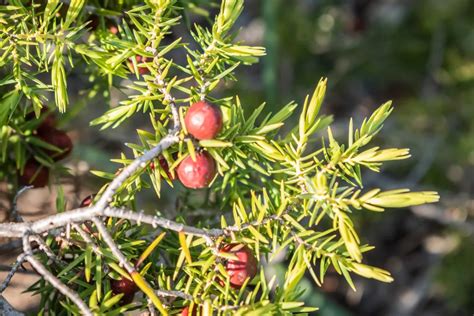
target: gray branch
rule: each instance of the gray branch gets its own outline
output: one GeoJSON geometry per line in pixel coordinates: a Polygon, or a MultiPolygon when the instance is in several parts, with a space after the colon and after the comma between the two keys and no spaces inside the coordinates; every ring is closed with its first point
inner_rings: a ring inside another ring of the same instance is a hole
{"type": "Polygon", "coordinates": [[[23,247],[26,257],[26,259],[39,274],[56,289],[61,293],[70,299],[79,309],[83,315],[89,316],[93,316],[93,314],[86,304],[82,300],[79,295],[68,287],[63,283],[48,270],[39,260],[34,257],[30,243],[30,236],[27,232],[23,238],[23,247]]]}
{"type": "Polygon", "coordinates": [[[107,230],[101,219],[93,216],[92,220],[97,228],[99,233],[101,234],[104,241],[110,249],[119,262],[119,266],[124,267],[126,271],[131,274],[137,270],[131,265],[115,243],[112,237],[107,230]]]}
{"type": "MultiPolygon", "coordinates": [[[[25,261],[26,257],[25,253],[23,253],[18,256],[16,261],[13,265],[11,269],[5,279],[0,285],[0,294],[7,288],[10,282],[14,275],[18,270],[21,266],[21,264],[25,261]]],[[[1,308],[0,310],[1,312],[1,308]]]]}
{"type": "Polygon", "coordinates": [[[92,239],[78,224],[74,223],[71,225],[74,230],[76,230],[86,243],[91,246],[92,250],[99,256],[102,256],[103,254],[99,247],[97,245],[92,239]]]}
{"type": "Polygon", "coordinates": [[[176,291],[172,290],[171,291],[165,290],[157,290],[154,292],[158,295],[156,296],[165,297],[178,297],[186,300],[193,301],[194,299],[195,298],[191,295],[180,291],[176,291]]]}
{"type": "Polygon", "coordinates": [[[17,203],[19,197],[28,190],[32,188],[34,186],[27,186],[23,187],[18,191],[13,199],[12,206],[12,210],[10,214],[10,220],[17,222],[21,222],[23,221],[22,217],[18,214],[17,203]]]}
{"type": "Polygon", "coordinates": [[[4,299],[2,295],[0,295],[0,315],[9,316],[23,316],[24,314],[17,311],[4,299]]]}

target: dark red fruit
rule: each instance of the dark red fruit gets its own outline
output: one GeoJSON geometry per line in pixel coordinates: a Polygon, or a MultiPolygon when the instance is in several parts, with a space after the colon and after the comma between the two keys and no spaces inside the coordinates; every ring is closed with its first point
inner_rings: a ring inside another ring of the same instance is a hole
{"type": "Polygon", "coordinates": [[[72,142],[68,135],[64,131],[52,129],[47,132],[42,132],[37,135],[44,141],[62,150],[62,152],[55,151],[49,150],[44,151],[49,154],[56,161],[60,160],[64,158],[69,155],[73,148],[72,142]]]}
{"type": "Polygon", "coordinates": [[[95,31],[99,27],[100,21],[100,19],[98,15],[93,14],[89,16],[87,21],[88,23],[88,25],[87,26],[91,28],[91,30],[95,31]]]}
{"type": "MultiPolygon", "coordinates": [[[[175,178],[175,176],[170,172],[168,163],[164,157],[160,155],[158,158],[158,163],[159,161],[160,166],[166,173],[169,179],[174,180],[175,178]]],[[[155,169],[155,164],[153,160],[150,164],[150,168],[153,172],[155,169]]]]}
{"type": "Polygon", "coordinates": [[[221,110],[217,106],[208,103],[204,101],[200,101],[191,105],[185,116],[185,125],[188,132],[190,134],[199,140],[212,139],[219,133],[222,127],[222,115],[221,110]]]}
{"type": "Polygon", "coordinates": [[[89,207],[92,203],[96,195],[94,194],[92,194],[83,199],[80,205],[81,209],[83,207],[89,207]]]}
{"type": "Polygon", "coordinates": [[[19,183],[26,186],[31,185],[37,188],[47,186],[49,178],[49,173],[48,169],[40,164],[34,159],[31,159],[26,162],[24,169],[23,174],[19,176],[19,183]]]}
{"type": "MultiPolygon", "coordinates": [[[[135,60],[136,60],[137,64],[143,63],[147,63],[149,60],[149,58],[138,55],[134,56],[135,60]]],[[[143,75],[149,73],[149,69],[146,66],[142,65],[137,65],[138,70],[139,74],[143,75]]],[[[128,66],[131,72],[134,72],[134,69],[132,59],[133,57],[131,57],[128,63],[128,66]]]]}
{"type": "Polygon", "coordinates": [[[239,260],[229,259],[226,264],[226,270],[229,276],[229,281],[230,285],[234,288],[240,288],[244,283],[247,279],[252,279],[256,276],[258,269],[258,265],[257,261],[250,248],[243,244],[229,244],[225,246],[219,251],[226,253],[230,253],[238,257],[239,260]]]}
{"type": "Polygon", "coordinates": [[[119,280],[111,280],[111,287],[112,291],[115,295],[120,294],[124,294],[120,302],[123,304],[127,304],[132,302],[134,297],[134,294],[137,292],[138,288],[134,282],[133,281],[123,277],[119,280]]]}
{"type": "Polygon", "coordinates": [[[216,167],[214,159],[206,152],[202,152],[200,153],[196,153],[196,159],[194,162],[191,156],[187,156],[179,165],[177,169],[177,174],[179,179],[185,187],[195,189],[203,188],[208,186],[216,174],[216,167]]]}
{"type": "MultiPolygon", "coordinates": [[[[55,128],[56,123],[56,119],[53,113],[48,113],[48,109],[44,108],[40,111],[41,115],[39,119],[42,120],[40,124],[37,128],[38,133],[44,132],[48,132],[50,130],[55,128]]],[[[34,112],[31,112],[26,115],[25,119],[28,121],[36,119],[36,116],[34,112]]]]}

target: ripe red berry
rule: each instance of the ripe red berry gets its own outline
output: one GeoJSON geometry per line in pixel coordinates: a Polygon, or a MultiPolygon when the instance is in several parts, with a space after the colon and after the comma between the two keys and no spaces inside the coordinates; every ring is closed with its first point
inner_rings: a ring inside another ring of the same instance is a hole
{"type": "Polygon", "coordinates": [[[200,101],[195,103],[190,107],[185,116],[185,125],[188,132],[190,134],[199,140],[212,139],[219,133],[222,127],[222,115],[221,111],[218,106],[208,103],[204,101],[200,101]]]}
{"type": "Polygon", "coordinates": [[[196,306],[195,305],[191,313],[190,311],[190,307],[188,306],[187,306],[183,308],[181,312],[181,316],[195,316],[197,315],[197,311],[198,307],[196,306]]]}
{"type": "Polygon", "coordinates": [[[134,282],[134,281],[130,280],[126,278],[123,277],[119,280],[111,280],[111,288],[113,293],[117,295],[118,294],[124,294],[120,302],[123,304],[127,304],[133,301],[134,295],[137,292],[138,288],[134,282]]]}
{"type": "Polygon", "coordinates": [[[48,169],[40,164],[34,159],[31,159],[26,162],[24,169],[23,174],[19,176],[19,183],[22,185],[31,185],[37,188],[47,186],[49,178],[49,173],[48,169]]]}
{"type": "MultiPolygon", "coordinates": [[[[131,72],[134,73],[135,71],[133,65],[133,58],[135,58],[137,64],[143,63],[147,63],[149,60],[149,58],[138,55],[134,56],[136,57],[132,57],[129,59],[128,66],[131,72]]],[[[137,68],[140,75],[148,74],[149,73],[149,69],[146,66],[142,65],[137,65],[137,68]]]]}
{"type": "Polygon", "coordinates": [[[226,264],[226,270],[229,276],[229,281],[230,285],[234,288],[240,288],[244,283],[247,279],[252,279],[256,276],[258,268],[257,265],[257,261],[250,248],[243,244],[229,244],[222,247],[220,251],[226,253],[230,253],[236,256],[239,259],[229,259],[226,264]]]}
{"type": "Polygon", "coordinates": [[[60,152],[49,150],[44,150],[50,155],[51,155],[54,160],[57,161],[62,159],[69,155],[73,148],[72,142],[68,135],[64,131],[52,129],[47,132],[43,131],[37,135],[44,141],[62,150],[62,152],[60,152]]]}
{"type": "Polygon", "coordinates": [[[96,195],[94,194],[92,194],[83,199],[80,205],[81,209],[83,207],[89,207],[92,203],[96,195]]]}
{"type": "Polygon", "coordinates": [[[195,189],[203,188],[208,186],[216,174],[216,167],[214,159],[206,152],[202,152],[200,153],[196,153],[196,159],[194,162],[191,156],[187,156],[179,165],[177,169],[177,174],[179,179],[185,187],[195,189]]]}

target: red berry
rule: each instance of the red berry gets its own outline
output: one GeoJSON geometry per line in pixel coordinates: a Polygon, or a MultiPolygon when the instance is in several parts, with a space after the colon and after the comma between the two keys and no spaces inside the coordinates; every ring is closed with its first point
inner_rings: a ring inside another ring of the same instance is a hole
{"type": "Polygon", "coordinates": [[[80,205],[81,209],[83,207],[89,207],[92,203],[96,195],[97,194],[92,194],[83,199],[80,205]]]}
{"type": "Polygon", "coordinates": [[[197,314],[197,308],[199,307],[195,306],[190,314],[190,308],[191,307],[187,306],[185,307],[184,307],[181,313],[181,316],[196,316],[197,314]]]}
{"type": "Polygon", "coordinates": [[[52,129],[47,132],[42,132],[37,135],[44,141],[62,150],[62,152],[60,152],[49,150],[44,150],[50,155],[51,155],[54,160],[57,161],[62,159],[69,155],[72,150],[73,146],[72,142],[68,135],[64,131],[52,129]]]}
{"type": "MultiPolygon", "coordinates": [[[[149,69],[144,65],[137,65],[138,71],[140,75],[148,74],[149,73],[149,69]]],[[[150,58],[137,55],[134,57],[137,63],[138,64],[142,63],[146,63],[150,60],[148,59],[150,58]]],[[[132,56],[129,60],[128,65],[129,68],[132,73],[134,72],[133,62],[133,58],[132,56]]]]}
{"type": "Polygon", "coordinates": [[[220,110],[217,106],[208,103],[204,101],[200,101],[195,103],[190,107],[185,116],[185,122],[186,128],[189,134],[200,140],[213,139],[220,131],[222,127],[222,114],[220,110]]]}
{"type": "Polygon", "coordinates": [[[113,25],[112,25],[108,27],[109,32],[112,34],[116,35],[119,31],[117,26],[113,25]]]}
{"type": "Polygon", "coordinates": [[[48,169],[40,164],[34,159],[31,159],[26,162],[24,169],[23,174],[19,176],[19,183],[22,185],[31,185],[37,188],[47,186],[49,178],[49,173],[48,169]]]}
{"type": "Polygon", "coordinates": [[[111,283],[111,288],[113,293],[117,295],[118,294],[124,294],[120,302],[123,304],[127,304],[133,301],[134,295],[136,291],[137,293],[138,288],[134,282],[134,281],[128,279],[124,277],[123,277],[119,280],[112,280],[111,283]]]}
{"type": "Polygon", "coordinates": [[[185,187],[195,189],[203,188],[208,186],[216,174],[216,167],[214,159],[206,152],[196,153],[196,159],[194,162],[191,156],[187,156],[179,165],[177,169],[177,174],[179,179],[185,187]]]}
{"type": "Polygon", "coordinates": [[[248,279],[252,279],[256,276],[258,268],[257,267],[257,261],[250,248],[243,244],[229,244],[225,246],[219,251],[226,253],[230,253],[237,256],[237,260],[233,259],[229,259],[226,264],[226,270],[229,276],[229,281],[231,286],[235,288],[240,288],[244,283],[248,279]]]}

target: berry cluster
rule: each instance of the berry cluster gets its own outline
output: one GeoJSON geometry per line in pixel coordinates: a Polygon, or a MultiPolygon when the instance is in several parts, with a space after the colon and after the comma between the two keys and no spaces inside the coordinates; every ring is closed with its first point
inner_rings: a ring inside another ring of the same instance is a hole
{"type": "MultiPolygon", "coordinates": [[[[46,149],[43,151],[55,161],[61,160],[67,157],[73,149],[73,144],[67,133],[56,128],[56,120],[53,114],[47,113],[47,110],[42,111],[44,117],[40,125],[36,129],[36,135],[43,141],[55,147],[60,150],[55,150],[46,149]]],[[[31,185],[35,187],[42,187],[46,186],[49,180],[49,172],[48,168],[42,165],[35,158],[30,158],[26,163],[22,174],[19,175],[19,183],[22,185],[31,185]]],[[[26,118],[28,120],[34,119],[34,113],[30,113],[26,118]]]]}
{"type": "MultiPolygon", "coordinates": [[[[222,128],[222,114],[218,106],[203,101],[199,101],[191,105],[184,118],[186,131],[197,140],[207,140],[215,138],[222,128]]],[[[201,150],[195,153],[195,160],[189,154],[179,164],[176,171],[177,177],[185,187],[192,189],[199,189],[207,187],[214,178],[217,172],[217,167],[215,161],[208,152],[201,150]]],[[[165,172],[169,179],[173,180],[176,178],[175,174],[170,171],[168,163],[164,157],[160,156],[158,160],[160,166],[165,172]]],[[[155,171],[155,162],[150,162],[150,170],[155,171]]],[[[177,155],[175,153],[172,158],[177,159],[177,155]]]]}
{"type": "MultiPolygon", "coordinates": [[[[200,101],[192,105],[187,112],[184,119],[186,129],[188,133],[198,140],[204,140],[213,139],[220,131],[222,127],[222,114],[219,107],[204,101],[200,101]]],[[[210,154],[204,151],[196,152],[195,159],[190,156],[185,157],[177,168],[177,175],[182,184],[188,188],[197,189],[207,187],[216,175],[216,163],[210,154]]]]}

